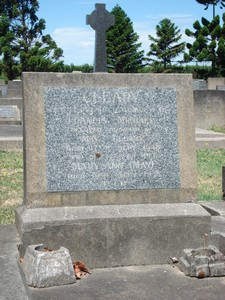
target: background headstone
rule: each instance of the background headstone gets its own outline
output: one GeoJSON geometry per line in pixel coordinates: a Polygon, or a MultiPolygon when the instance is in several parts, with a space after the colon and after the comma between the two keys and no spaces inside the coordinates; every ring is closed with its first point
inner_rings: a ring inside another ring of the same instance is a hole
{"type": "Polygon", "coordinates": [[[20,113],[18,107],[15,105],[0,105],[0,124],[8,125],[6,124],[14,125],[21,124],[20,115],[20,113]]]}

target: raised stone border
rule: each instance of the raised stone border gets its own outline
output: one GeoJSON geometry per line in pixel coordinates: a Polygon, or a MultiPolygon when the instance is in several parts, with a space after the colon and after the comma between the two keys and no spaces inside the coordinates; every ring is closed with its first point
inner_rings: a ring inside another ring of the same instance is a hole
{"type": "Polygon", "coordinates": [[[146,265],[167,263],[170,256],[180,256],[184,248],[195,248],[199,247],[203,244],[205,234],[210,235],[210,216],[207,211],[198,204],[188,203],[181,204],[153,204],[131,205],[110,205],[77,207],[45,208],[27,209],[24,205],[18,208],[16,214],[16,221],[24,248],[28,245],[41,243],[46,244],[52,249],[56,249],[60,246],[66,247],[69,251],[73,260],[83,261],[91,268],[96,268],[135,265],[146,265]]]}

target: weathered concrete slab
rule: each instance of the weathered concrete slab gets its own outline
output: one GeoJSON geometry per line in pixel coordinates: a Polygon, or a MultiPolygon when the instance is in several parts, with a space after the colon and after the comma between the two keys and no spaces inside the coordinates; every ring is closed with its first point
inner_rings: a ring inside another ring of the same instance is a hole
{"type": "Polygon", "coordinates": [[[223,200],[217,200],[213,201],[204,201],[198,202],[213,216],[224,216],[225,218],[225,201],[223,200]]]}
{"type": "Polygon", "coordinates": [[[20,241],[15,227],[14,225],[0,225],[0,300],[10,300],[14,299],[23,300],[27,300],[29,299],[27,295],[19,269],[18,265],[19,263],[19,254],[17,249],[17,245],[20,241]]]}
{"type": "Polygon", "coordinates": [[[200,300],[208,299],[213,300],[224,300],[225,287],[224,278],[207,278],[203,280],[187,277],[179,270],[169,265],[158,265],[154,266],[146,266],[104,269],[99,269],[93,270],[93,274],[76,283],[75,289],[74,287],[39,290],[32,289],[32,300],[57,300],[60,298],[66,300],[72,300],[75,294],[78,299],[83,300],[126,300],[124,299],[135,300],[139,299],[142,300],[146,299],[157,300],[172,300],[176,299],[189,300],[191,299],[200,300]]]}
{"type": "Polygon", "coordinates": [[[179,256],[184,248],[199,247],[203,244],[205,234],[210,234],[210,215],[200,205],[191,203],[185,203],[183,204],[158,204],[98,206],[45,208],[28,209],[24,206],[19,207],[17,210],[16,220],[22,241],[25,247],[30,244],[36,244],[41,243],[48,244],[50,248],[56,248],[62,246],[66,247],[70,252],[72,260],[79,260],[83,261],[91,268],[149,264],[166,263],[169,256],[179,256]]]}
{"type": "MultiPolygon", "coordinates": [[[[111,268],[92,269],[91,274],[78,281],[73,285],[42,289],[32,288],[27,288],[27,294],[24,288],[17,262],[17,252],[16,245],[19,241],[16,232],[15,225],[0,225],[1,254],[0,265],[0,292],[1,300],[23,300],[27,299],[38,300],[60,300],[58,299],[71,300],[75,297],[81,300],[106,300],[121,300],[128,299],[132,300],[143,299],[149,299],[150,295],[152,300],[172,300],[177,299],[188,300],[192,299],[199,300],[207,299],[216,300],[224,300],[225,288],[224,277],[218,278],[205,278],[202,280],[185,276],[179,269],[170,264],[149,266],[135,266],[111,268]]],[[[167,260],[171,263],[171,259],[167,260]]]]}

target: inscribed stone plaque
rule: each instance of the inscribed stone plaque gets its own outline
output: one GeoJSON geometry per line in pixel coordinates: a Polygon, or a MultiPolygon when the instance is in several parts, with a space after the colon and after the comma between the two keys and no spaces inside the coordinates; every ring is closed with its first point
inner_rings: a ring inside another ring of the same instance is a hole
{"type": "Polygon", "coordinates": [[[13,108],[8,106],[2,106],[4,107],[0,107],[0,118],[13,118],[14,116],[13,108]]]}
{"type": "Polygon", "coordinates": [[[180,188],[180,174],[178,140],[176,90],[173,88],[54,88],[44,88],[45,112],[46,151],[46,166],[47,192],[107,190],[166,188],[180,188]]]}

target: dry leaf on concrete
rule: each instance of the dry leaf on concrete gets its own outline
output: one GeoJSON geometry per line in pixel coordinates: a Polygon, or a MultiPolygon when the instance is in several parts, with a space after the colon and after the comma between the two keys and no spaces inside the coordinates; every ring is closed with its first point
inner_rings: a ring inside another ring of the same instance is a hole
{"type": "Polygon", "coordinates": [[[22,263],[24,262],[24,258],[22,257],[20,257],[19,262],[22,263]]]}
{"type": "Polygon", "coordinates": [[[82,279],[80,278],[84,276],[88,273],[89,274],[91,274],[89,270],[85,265],[84,263],[79,261],[75,261],[74,263],[73,261],[73,266],[76,278],[78,279],[82,279]]]}

